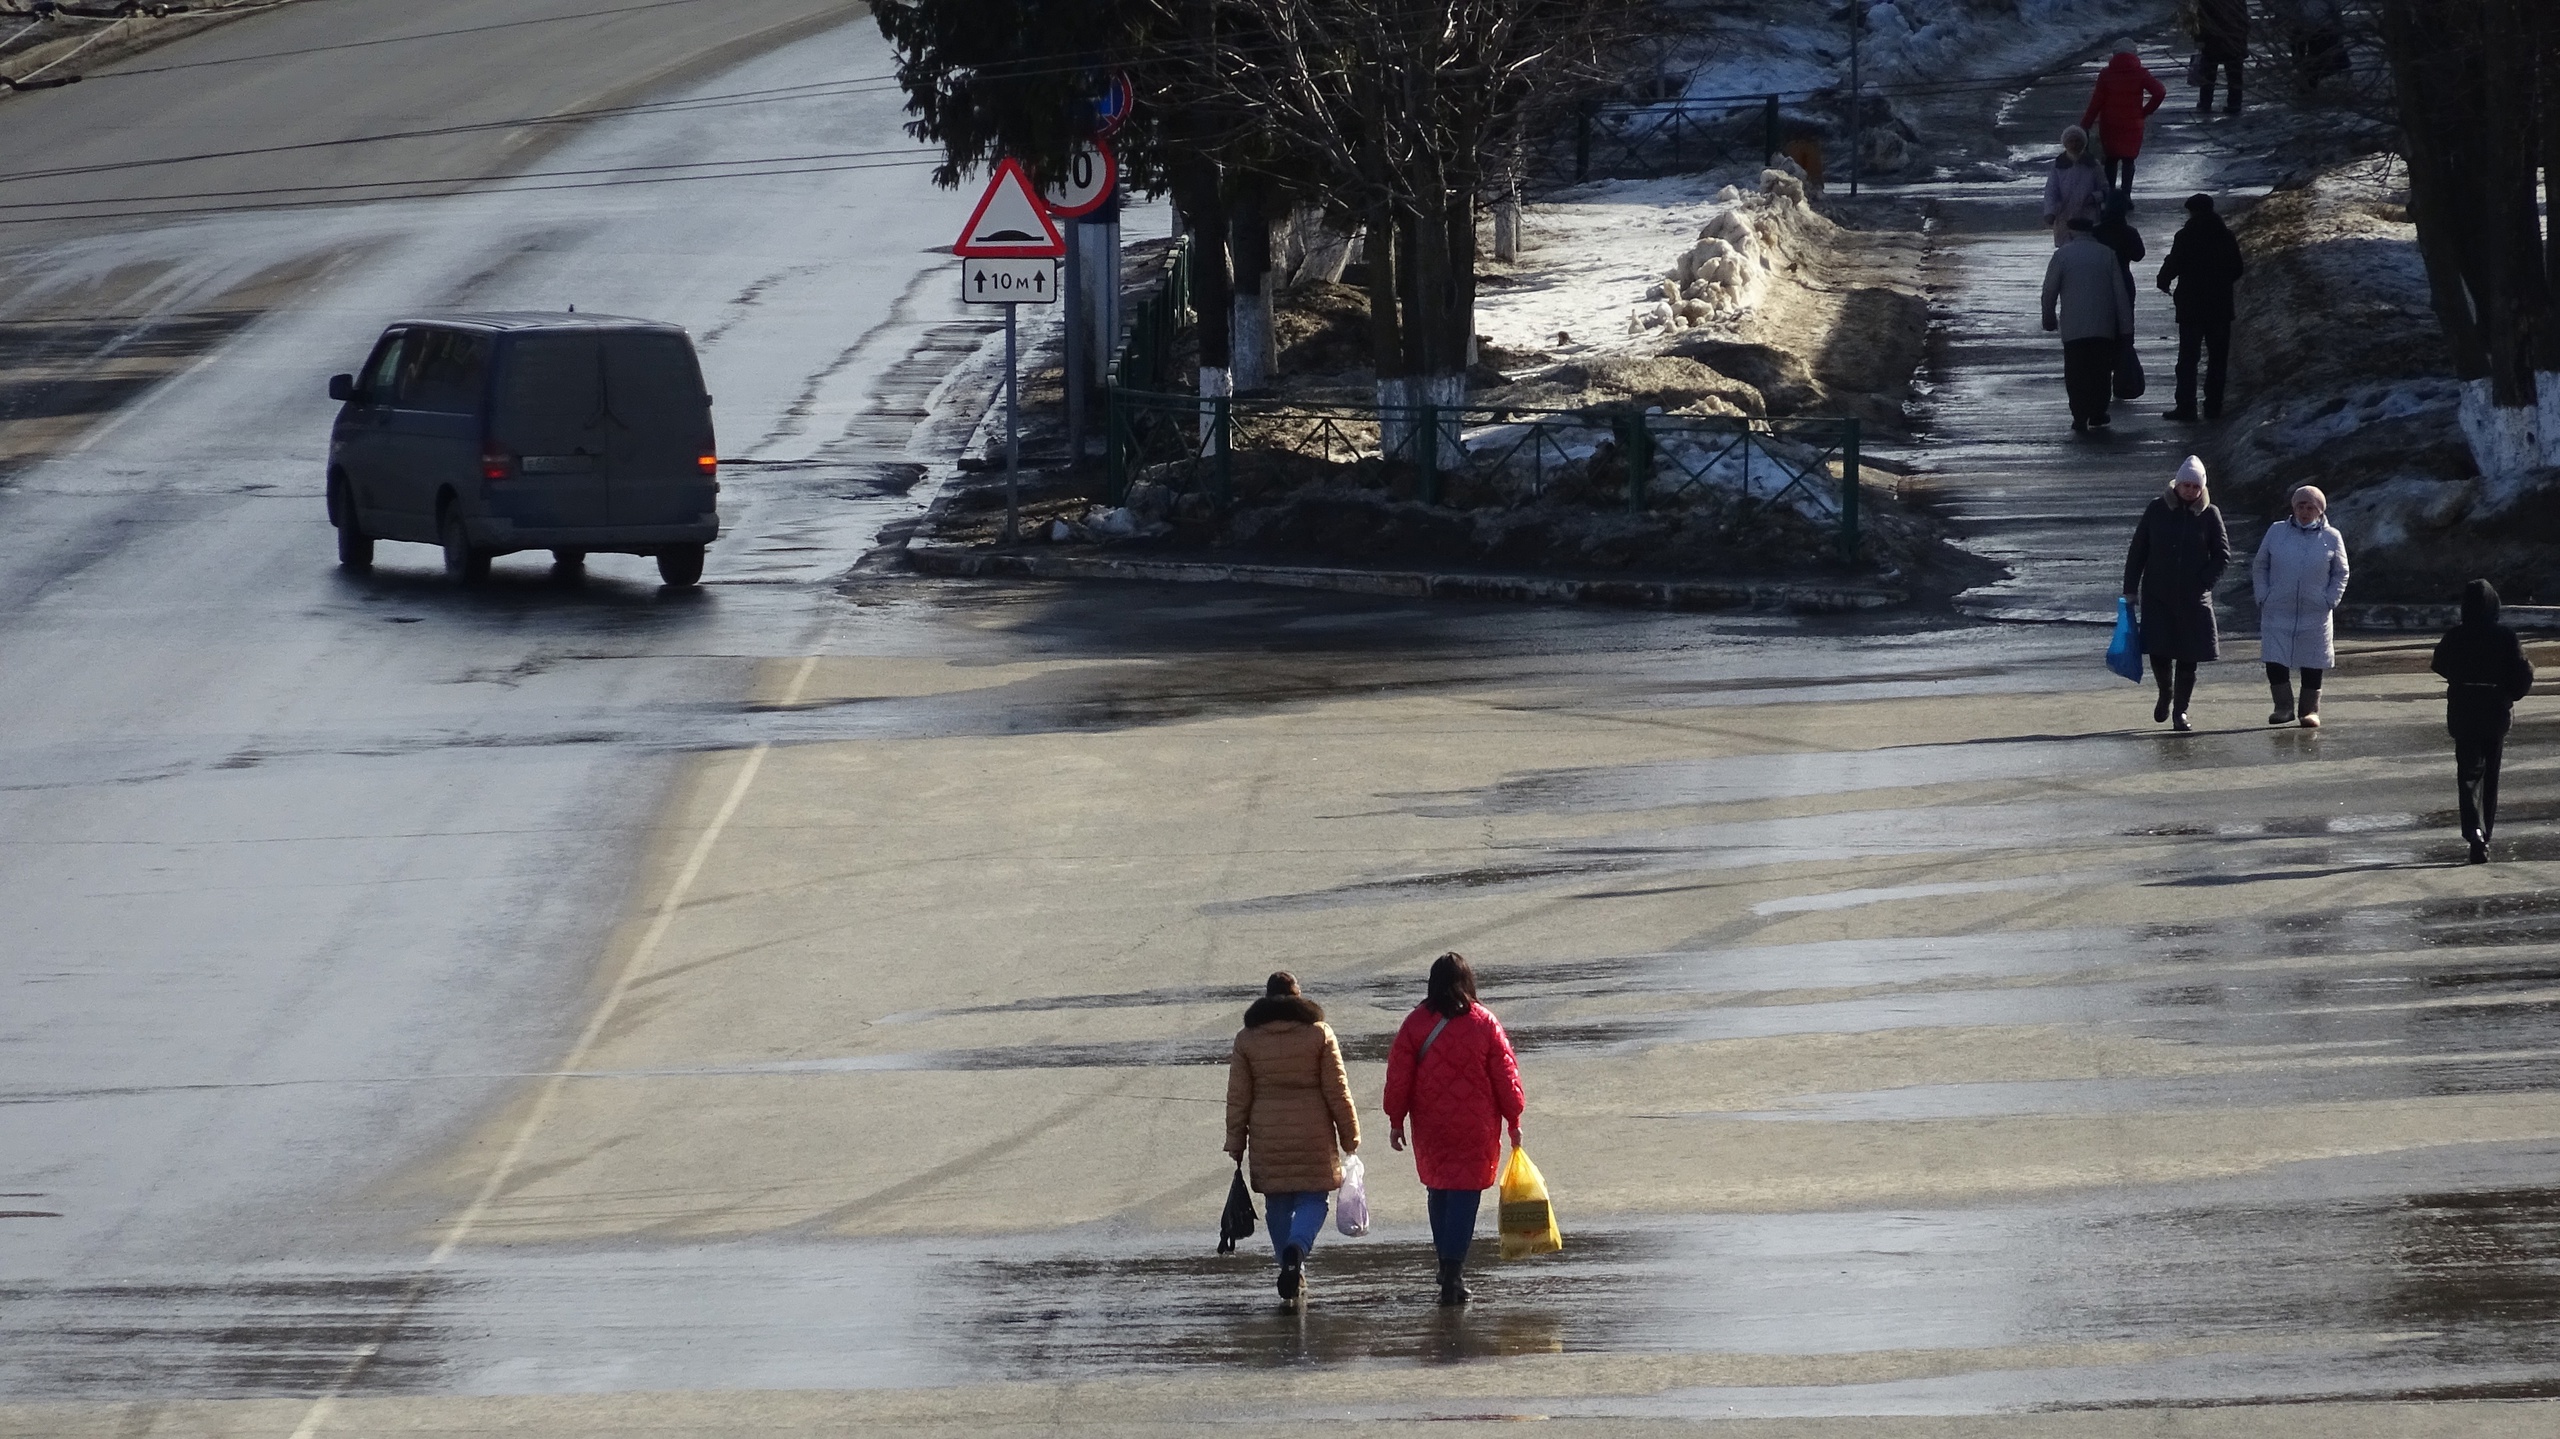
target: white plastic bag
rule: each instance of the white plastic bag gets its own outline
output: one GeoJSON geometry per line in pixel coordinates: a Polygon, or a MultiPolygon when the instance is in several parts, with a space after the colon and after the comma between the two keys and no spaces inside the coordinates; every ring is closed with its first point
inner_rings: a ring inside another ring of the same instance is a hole
{"type": "Polygon", "coordinates": [[[1370,1218],[1365,1192],[1365,1165],[1356,1154],[1345,1157],[1343,1165],[1343,1182],[1338,1191],[1336,1205],[1336,1228],[1340,1234],[1350,1237],[1363,1237],[1370,1231],[1370,1218]]]}

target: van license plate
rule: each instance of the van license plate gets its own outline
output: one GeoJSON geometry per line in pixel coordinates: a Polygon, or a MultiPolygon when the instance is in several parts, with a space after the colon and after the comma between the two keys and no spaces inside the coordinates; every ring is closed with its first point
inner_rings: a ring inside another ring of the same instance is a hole
{"type": "Polygon", "coordinates": [[[529,455],[522,458],[520,468],[523,474],[559,474],[592,472],[595,457],[587,455],[529,455]]]}

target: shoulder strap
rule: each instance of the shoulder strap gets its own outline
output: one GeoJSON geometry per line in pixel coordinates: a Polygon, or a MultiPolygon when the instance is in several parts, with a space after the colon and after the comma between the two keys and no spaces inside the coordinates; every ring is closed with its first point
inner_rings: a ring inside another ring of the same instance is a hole
{"type": "Polygon", "coordinates": [[[1424,1041],[1417,1056],[1416,1066],[1418,1071],[1422,1059],[1426,1058],[1431,1046],[1451,1022],[1450,1017],[1443,1016],[1432,1029],[1424,1041]]]}

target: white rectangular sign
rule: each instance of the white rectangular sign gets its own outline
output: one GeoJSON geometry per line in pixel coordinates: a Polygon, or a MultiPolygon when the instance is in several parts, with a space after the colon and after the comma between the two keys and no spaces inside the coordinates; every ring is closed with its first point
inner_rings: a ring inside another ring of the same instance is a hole
{"type": "Polygon", "coordinates": [[[964,259],[963,276],[964,302],[981,304],[1012,303],[1043,305],[1054,303],[1058,297],[1057,262],[1049,259],[970,259],[964,259]]]}

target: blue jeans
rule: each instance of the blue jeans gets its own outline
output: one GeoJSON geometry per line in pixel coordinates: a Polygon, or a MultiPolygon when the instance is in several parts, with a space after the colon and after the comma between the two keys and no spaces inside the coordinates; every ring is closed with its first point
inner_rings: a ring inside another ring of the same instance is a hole
{"type": "Polygon", "coordinates": [[[1469,1252],[1483,1191],[1433,1188],[1427,1191],[1427,1207],[1436,1252],[1443,1262],[1462,1263],[1469,1252]]]}
{"type": "Polygon", "coordinates": [[[1302,1258],[1309,1254],[1326,1221],[1330,1196],[1328,1191],[1273,1192],[1266,1195],[1267,1226],[1276,1256],[1294,1243],[1302,1258]]]}

